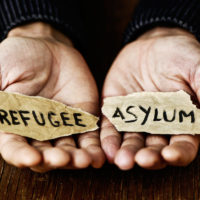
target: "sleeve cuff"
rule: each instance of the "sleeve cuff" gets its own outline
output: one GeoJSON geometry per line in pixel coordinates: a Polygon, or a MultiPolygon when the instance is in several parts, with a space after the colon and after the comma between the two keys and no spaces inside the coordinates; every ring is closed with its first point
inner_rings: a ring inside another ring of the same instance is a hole
{"type": "Polygon", "coordinates": [[[200,4],[199,0],[161,0],[163,1],[157,0],[141,0],[137,8],[136,9],[131,22],[128,27],[124,38],[124,45],[136,39],[142,34],[148,30],[158,26],[165,27],[179,27],[184,29],[195,35],[198,41],[200,41],[200,4]]]}
{"type": "Polygon", "coordinates": [[[65,0],[67,1],[57,0],[58,1],[50,0],[1,0],[0,3],[0,40],[3,40],[7,35],[10,30],[15,27],[28,23],[38,21],[42,21],[50,24],[60,31],[62,32],[70,38],[76,46],[81,46],[81,37],[80,33],[82,32],[81,29],[80,20],[77,20],[78,11],[77,8],[77,2],[76,0],[72,3],[74,1],[65,0]]]}

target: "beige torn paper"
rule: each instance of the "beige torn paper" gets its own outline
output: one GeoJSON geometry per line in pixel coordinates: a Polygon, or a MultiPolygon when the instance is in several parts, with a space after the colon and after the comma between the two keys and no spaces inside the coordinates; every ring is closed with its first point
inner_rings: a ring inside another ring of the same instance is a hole
{"type": "Polygon", "coordinates": [[[12,93],[8,93],[0,91],[0,130],[5,132],[12,133],[23,136],[35,139],[41,141],[53,139],[74,134],[82,133],[95,130],[98,128],[97,124],[98,118],[92,115],[77,108],[73,108],[65,105],[59,102],[40,97],[32,97],[19,94],[12,93]]]}
{"type": "Polygon", "coordinates": [[[176,92],[147,92],[135,93],[125,96],[111,97],[104,99],[104,104],[102,108],[103,113],[110,121],[114,125],[118,131],[133,132],[146,132],[154,134],[200,134],[200,111],[192,102],[189,95],[183,91],[176,92]]]}

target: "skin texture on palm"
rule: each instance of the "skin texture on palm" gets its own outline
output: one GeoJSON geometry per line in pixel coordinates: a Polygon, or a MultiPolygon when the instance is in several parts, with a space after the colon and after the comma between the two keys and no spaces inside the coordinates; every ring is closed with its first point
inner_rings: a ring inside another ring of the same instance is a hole
{"type": "MultiPolygon", "coordinates": [[[[125,46],[116,58],[107,75],[102,92],[102,98],[113,96],[127,95],[134,92],[149,91],[161,91],[165,92],[183,90],[189,93],[197,102],[200,101],[200,45],[193,35],[181,29],[171,28],[156,28],[144,34],[135,41],[125,46]]],[[[118,133],[106,117],[103,117],[101,127],[101,139],[102,147],[109,161],[116,164],[121,169],[126,170],[130,169],[136,164],[147,169],[161,169],[168,165],[183,166],[187,165],[194,160],[198,150],[199,141],[197,136],[185,135],[181,135],[168,137],[162,136],[137,133],[118,133]]]]}
{"type": "MultiPolygon", "coordinates": [[[[80,108],[95,115],[99,114],[98,99],[98,91],[94,80],[85,61],[78,51],[73,46],[69,39],[48,25],[38,22],[22,27],[17,28],[9,33],[8,38],[3,41],[0,45],[0,52],[1,90],[11,92],[16,92],[34,96],[36,95],[55,100],[71,106],[80,108]]],[[[0,132],[0,151],[3,158],[9,163],[18,167],[28,167],[35,171],[44,172],[57,168],[71,169],[78,168],[84,168],[90,165],[96,168],[102,167],[105,159],[103,151],[100,147],[99,131],[95,131],[72,137],[61,138],[53,141],[41,142],[31,140],[27,141],[27,139],[23,137],[7,133],[0,132]]]]}

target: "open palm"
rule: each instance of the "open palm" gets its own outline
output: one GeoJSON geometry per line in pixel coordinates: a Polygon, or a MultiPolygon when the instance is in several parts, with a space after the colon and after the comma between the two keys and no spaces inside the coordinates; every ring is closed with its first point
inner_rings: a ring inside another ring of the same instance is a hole
{"type": "MultiPolygon", "coordinates": [[[[183,90],[192,95],[198,101],[200,101],[200,45],[196,39],[190,34],[180,29],[176,29],[158,28],[146,33],[134,42],[127,45],[120,53],[114,62],[109,72],[105,81],[102,96],[104,97],[126,95],[134,92],[149,91],[161,91],[165,92],[183,90]]],[[[168,137],[162,136],[137,133],[118,133],[106,117],[103,117],[101,129],[101,140],[103,148],[109,161],[114,163],[122,169],[126,170],[132,168],[135,163],[144,168],[151,169],[159,169],[164,167],[169,164],[170,165],[184,166],[189,164],[196,156],[198,149],[199,142],[197,137],[189,135],[180,135],[168,137]]]]}
{"type": "MultiPolygon", "coordinates": [[[[16,92],[32,96],[36,95],[55,100],[71,106],[80,108],[93,114],[98,115],[98,94],[95,82],[88,68],[86,63],[78,51],[73,48],[72,45],[67,45],[53,39],[49,38],[15,37],[11,37],[4,40],[0,45],[0,52],[1,90],[12,92],[16,92]]],[[[42,172],[57,168],[85,168],[91,164],[94,167],[100,167],[104,161],[104,155],[100,147],[98,130],[93,132],[87,133],[74,137],[67,137],[58,139],[53,141],[43,142],[32,140],[28,141],[24,137],[2,132],[0,134],[0,151],[3,158],[9,163],[18,167],[29,167],[36,171],[42,172]]]]}

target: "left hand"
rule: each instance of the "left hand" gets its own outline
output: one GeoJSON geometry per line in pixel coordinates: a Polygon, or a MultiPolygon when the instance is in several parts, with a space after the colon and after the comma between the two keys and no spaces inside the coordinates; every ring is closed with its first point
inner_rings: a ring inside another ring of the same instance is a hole
{"type": "MultiPolygon", "coordinates": [[[[102,98],[113,96],[118,96],[127,95],[134,92],[149,91],[160,91],[167,92],[183,90],[195,97],[200,101],[200,45],[193,35],[181,29],[157,28],[147,32],[135,41],[125,46],[115,60],[106,78],[102,94],[102,98]]],[[[185,166],[193,161],[197,154],[199,143],[198,137],[190,135],[172,135],[168,140],[168,137],[156,135],[146,135],[139,133],[118,133],[114,127],[105,116],[103,116],[100,135],[101,139],[102,147],[109,161],[116,164],[120,169],[127,170],[132,168],[136,163],[140,166],[147,169],[161,169],[168,165],[185,166]]]]}

